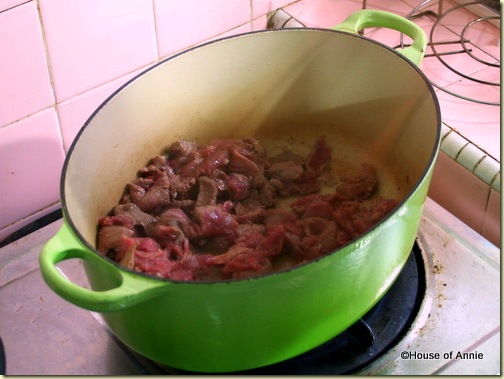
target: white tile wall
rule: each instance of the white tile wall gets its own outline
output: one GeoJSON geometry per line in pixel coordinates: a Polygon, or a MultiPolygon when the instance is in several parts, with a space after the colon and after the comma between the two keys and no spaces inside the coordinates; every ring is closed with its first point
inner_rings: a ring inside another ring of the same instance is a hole
{"type": "Polygon", "coordinates": [[[59,180],[64,158],[64,153],[58,121],[54,108],[47,108],[0,129],[1,153],[2,157],[15,157],[15,159],[9,159],[7,164],[6,160],[2,160],[0,174],[1,192],[0,213],[1,217],[0,228],[4,228],[34,212],[45,208],[59,200],[59,180]],[[29,133],[29,138],[25,137],[29,133]]]}
{"type": "Polygon", "coordinates": [[[1,66],[0,73],[0,126],[4,126],[50,106],[54,103],[54,99],[43,40],[42,31],[35,2],[30,2],[0,13],[0,47],[1,57],[0,62],[1,66]]]}
{"type": "Polygon", "coordinates": [[[125,1],[121,0],[39,0],[41,17],[43,24],[56,96],[58,102],[64,101],[74,96],[118,78],[157,60],[156,39],[152,1],[146,0],[125,1]]]}

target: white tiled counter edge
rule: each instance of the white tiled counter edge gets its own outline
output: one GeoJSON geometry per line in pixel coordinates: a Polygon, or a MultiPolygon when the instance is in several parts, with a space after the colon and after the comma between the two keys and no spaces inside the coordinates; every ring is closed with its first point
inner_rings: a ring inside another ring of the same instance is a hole
{"type": "Polygon", "coordinates": [[[443,123],[441,133],[441,144],[440,149],[450,157],[468,170],[496,191],[500,192],[500,166],[499,162],[461,135],[447,125],[443,123]]]}

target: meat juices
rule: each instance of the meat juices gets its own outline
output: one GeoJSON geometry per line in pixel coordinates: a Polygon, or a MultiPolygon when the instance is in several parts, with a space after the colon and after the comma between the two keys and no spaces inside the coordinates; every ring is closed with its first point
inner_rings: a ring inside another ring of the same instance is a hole
{"type": "Polygon", "coordinates": [[[208,146],[181,140],[172,144],[165,155],[156,156],[140,171],[137,179],[127,184],[125,194],[109,215],[100,219],[96,247],[103,254],[129,269],[157,277],[183,281],[214,281],[254,277],[296,266],[327,254],[362,234],[378,222],[398,204],[397,200],[375,196],[378,186],[378,179],[375,167],[364,163],[350,176],[346,178],[329,194],[320,194],[320,175],[330,173],[331,149],[323,137],[316,141],[306,158],[286,150],[276,157],[268,157],[264,147],[254,138],[213,140],[208,146]],[[281,198],[291,199],[289,210],[278,206],[281,198]]]}

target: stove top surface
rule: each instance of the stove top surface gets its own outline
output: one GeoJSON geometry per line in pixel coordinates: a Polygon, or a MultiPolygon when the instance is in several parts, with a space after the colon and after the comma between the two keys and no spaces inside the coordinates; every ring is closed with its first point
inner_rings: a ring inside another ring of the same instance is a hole
{"type": "MultiPolygon", "coordinates": [[[[402,274],[386,296],[360,321],[340,337],[308,353],[277,365],[259,370],[255,374],[272,373],[326,374],[349,373],[368,375],[406,374],[497,374],[500,370],[500,250],[470,229],[431,200],[427,199],[417,239],[418,250],[412,254],[402,274]],[[409,315],[378,317],[380,308],[409,308],[409,315]],[[397,287],[403,278],[413,281],[426,278],[412,294],[397,287]],[[391,326],[398,327],[399,335],[385,337],[391,326]],[[349,358],[346,354],[355,349],[360,355],[349,358]],[[422,269],[412,268],[411,263],[420,264],[422,269]],[[394,290],[399,297],[391,301],[394,290]]],[[[45,242],[55,234],[62,222],[58,220],[0,249],[0,334],[5,350],[7,375],[120,375],[177,373],[168,371],[129,350],[112,334],[98,314],[77,307],[63,300],[50,290],[41,277],[38,266],[38,256],[45,242]]],[[[59,263],[60,270],[73,282],[89,288],[79,259],[59,263]]]]}

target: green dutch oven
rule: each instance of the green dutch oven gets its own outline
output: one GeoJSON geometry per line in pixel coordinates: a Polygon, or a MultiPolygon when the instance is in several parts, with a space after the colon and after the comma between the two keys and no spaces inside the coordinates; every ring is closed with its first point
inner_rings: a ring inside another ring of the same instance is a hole
{"type": "Polygon", "coordinates": [[[416,65],[422,60],[426,43],[424,32],[408,20],[389,13],[365,10],[356,13],[335,29],[286,29],[255,32],[229,37],[194,48],[160,62],[127,83],[104,102],[87,121],[72,145],[65,161],[61,183],[64,223],[59,232],[45,246],[40,256],[41,273],[50,288],[63,298],[79,307],[99,312],[118,338],[136,352],[158,363],[181,369],[203,372],[229,372],[265,366],[296,356],[325,342],[345,330],[377,303],[398,276],[413,246],[439,146],[440,130],[439,106],[431,85],[416,65]],[[153,278],[124,268],[99,254],[95,247],[98,219],[108,213],[120,199],[126,183],[136,177],[137,170],[179,138],[205,143],[213,138],[253,136],[274,150],[285,148],[304,153],[321,134],[333,147],[333,165],[355,165],[366,160],[377,167],[380,182],[379,195],[402,199],[399,205],[377,225],[354,241],[315,261],[288,270],[250,279],[214,282],[180,282],[153,278]],[[357,34],[358,30],[371,26],[386,26],[412,37],[412,46],[399,52],[357,34]],[[57,268],[57,263],[72,258],[81,258],[91,289],[86,289],[66,279],[57,268]]]}

